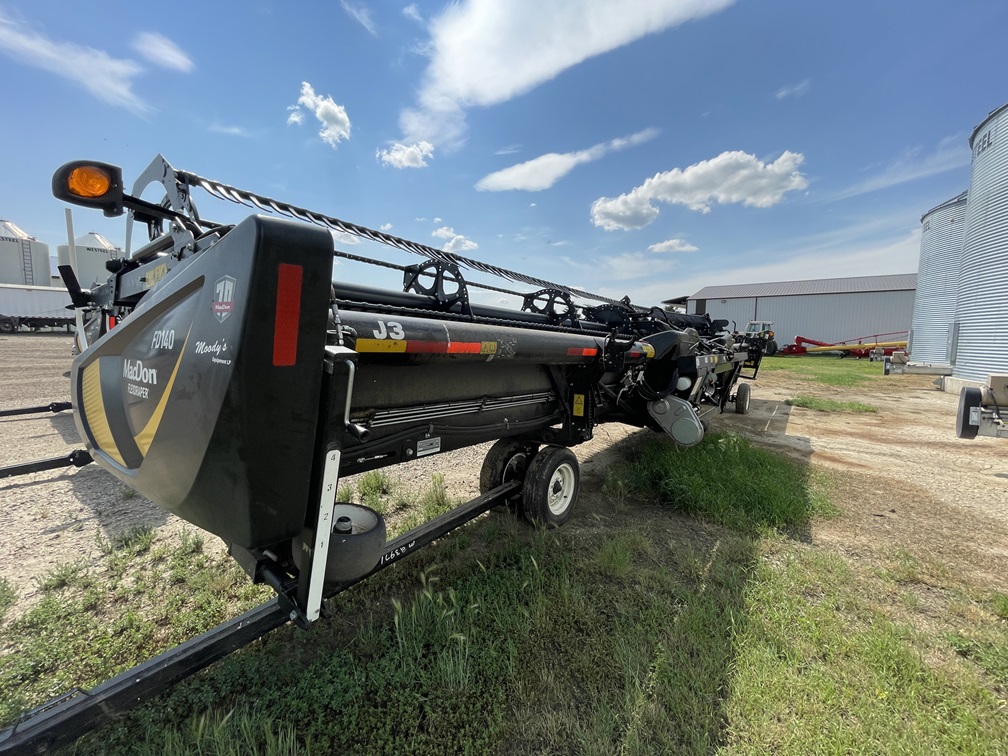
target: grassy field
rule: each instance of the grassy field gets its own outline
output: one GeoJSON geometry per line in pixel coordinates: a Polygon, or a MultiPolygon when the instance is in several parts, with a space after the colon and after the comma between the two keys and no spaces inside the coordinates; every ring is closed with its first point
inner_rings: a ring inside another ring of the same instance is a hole
{"type": "Polygon", "coordinates": [[[859,360],[851,357],[839,358],[829,355],[819,356],[779,356],[764,358],[760,368],[760,372],[786,372],[797,378],[807,380],[811,383],[839,387],[849,387],[863,385],[881,377],[882,373],[881,365],[865,359],[859,360]]]}
{"type": "MultiPolygon", "coordinates": [[[[284,627],[77,744],[77,753],[711,753],[1000,753],[1008,750],[1008,595],[967,580],[955,566],[933,560],[925,543],[885,549],[855,558],[814,545],[808,535],[815,521],[839,517],[840,487],[830,476],[765,450],[734,434],[713,434],[688,450],[654,438],[622,447],[624,461],[608,470],[604,486],[566,527],[556,531],[533,530],[504,513],[493,513],[337,598],[332,618],[304,631],[284,627]]],[[[66,565],[41,580],[46,596],[34,610],[0,627],[0,682],[7,694],[0,714],[8,723],[18,710],[75,685],[88,686],[265,598],[224,557],[209,557],[194,536],[163,544],[141,529],[106,544],[100,565],[66,565]]],[[[383,510],[403,528],[453,505],[437,479],[423,492],[400,491],[379,473],[363,477],[349,494],[383,510]]],[[[771,361],[771,369],[793,369],[813,381],[845,380],[841,367],[868,382],[879,366],[848,360],[771,361]]]]}

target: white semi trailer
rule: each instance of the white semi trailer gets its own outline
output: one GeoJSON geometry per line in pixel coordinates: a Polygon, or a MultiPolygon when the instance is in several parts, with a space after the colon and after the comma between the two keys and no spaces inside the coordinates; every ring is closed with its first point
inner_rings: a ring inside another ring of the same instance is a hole
{"type": "Polygon", "coordinates": [[[5,284],[0,284],[0,333],[7,334],[15,333],[24,328],[34,330],[43,327],[66,327],[69,332],[74,321],[70,295],[64,287],[32,286],[5,284]]]}

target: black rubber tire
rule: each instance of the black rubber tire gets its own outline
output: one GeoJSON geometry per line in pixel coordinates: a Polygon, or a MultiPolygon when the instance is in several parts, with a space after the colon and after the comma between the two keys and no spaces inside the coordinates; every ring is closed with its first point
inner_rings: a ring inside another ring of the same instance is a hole
{"type": "Polygon", "coordinates": [[[751,387],[749,383],[739,383],[736,388],[735,407],[735,413],[744,415],[750,412],[751,387]]]}
{"type": "Polygon", "coordinates": [[[0,333],[9,334],[13,333],[15,329],[13,322],[10,318],[0,318],[0,333]]]}
{"type": "Polygon", "coordinates": [[[482,465],[480,475],[480,493],[484,494],[505,482],[515,479],[522,480],[528,467],[529,461],[535,453],[536,444],[509,439],[501,439],[496,442],[487,453],[482,465]]]}
{"type": "Polygon", "coordinates": [[[766,343],[764,351],[765,356],[772,356],[776,354],[778,350],[778,346],[775,340],[771,339],[766,343]]]}
{"type": "MultiPolygon", "coordinates": [[[[334,529],[331,534],[324,582],[330,585],[357,579],[366,575],[377,565],[384,551],[386,540],[386,528],[384,520],[379,513],[365,506],[351,503],[337,502],[334,508],[334,529]],[[335,529],[340,517],[349,517],[353,530],[349,533],[339,533],[335,529]]],[[[300,570],[303,555],[301,538],[294,538],[292,546],[292,556],[295,564],[300,570]]]]}
{"type": "Polygon", "coordinates": [[[576,456],[569,448],[558,446],[545,446],[535,455],[528,467],[522,492],[522,504],[525,516],[531,523],[551,528],[559,527],[568,520],[575,506],[579,490],[579,468],[576,456]]]}
{"type": "Polygon", "coordinates": [[[963,387],[960,392],[956,421],[956,436],[961,439],[975,439],[979,430],[978,426],[968,424],[971,408],[982,407],[982,393],[979,388],[971,387],[963,387]]]}

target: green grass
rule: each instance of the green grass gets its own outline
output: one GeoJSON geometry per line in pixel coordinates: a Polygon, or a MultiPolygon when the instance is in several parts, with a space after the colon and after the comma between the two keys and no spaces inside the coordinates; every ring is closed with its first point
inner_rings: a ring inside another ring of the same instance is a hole
{"type": "Polygon", "coordinates": [[[7,612],[17,599],[17,594],[13,587],[7,579],[0,577],[0,623],[5,617],[7,612]]]}
{"type": "Polygon", "coordinates": [[[684,449],[665,438],[651,438],[637,445],[630,454],[630,460],[609,474],[605,490],[621,497],[628,491],[654,499],[678,511],[701,516],[719,524],[741,529],[794,526],[806,523],[811,517],[832,513],[822,478],[816,477],[808,466],[799,465],[779,455],[755,446],[745,438],[736,434],[710,433],[696,446],[684,449]]]}
{"type": "MultiPolygon", "coordinates": [[[[735,737],[745,752],[804,753],[813,742],[819,752],[904,753],[994,753],[1008,741],[1008,724],[1002,712],[1004,691],[978,675],[977,665],[949,659],[933,662],[935,638],[891,617],[859,589],[857,573],[840,556],[773,540],[766,545],[772,558],[762,560],[754,579],[746,588],[750,622],[739,640],[733,691],[726,712],[735,724],[735,737]]],[[[1008,634],[1002,629],[993,645],[1003,651],[1008,645],[1008,634]]]]}
{"type": "Polygon", "coordinates": [[[293,756],[312,752],[310,743],[302,744],[293,725],[278,723],[273,716],[252,706],[223,713],[217,712],[193,716],[179,729],[146,734],[137,744],[134,753],[161,756],[189,756],[194,753],[209,756],[237,756],[254,753],[260,756],[293,756]]]}
{"type": "MultiPolygon", "coordinates": [[[[712,435],[690,450],[651,441],[629,447],[623,464],[610,468],[607,488],[622,496],[621,511],[588,510],[557,531],[527,528],[501,511],[441,539],[416,559],[403,560],[330,602],[334,617],[305,631],[288,626],[243,649],[77,744],[76,753],[712,753],[998,753],[1008,741],[1006,660],[1008,596],[964,585],[955,567],[903,548],[884,555],[881,569],[823,550],[810,536],[810,521],[832,514],[832,481],[731,435],[712,435]],[[918,588],[940,596],[948,604],[935,608],[918,588]]],[[[30,625],[12,622],[0,633],[0,683],[24,704],[41,696],[40,685],[62,690],[148,657],[155,646],[172,645],[172,618],[239,590],[242,580],[189,541],[134,554],[128,573],[91,565],[45,596],[30,625]],[[182,596],[191,602],[159,615],[150,597],[165,605],[182,596]]],[[[454,504],[440,478],[413,500],[426,517],[454,504]]]]}
{"type": "Polygon", "coordinates": [[[873,413],[877,412],[878,408],[872,405],[863,403],[838,401],[830,399],[801,395],[787,400],[787,405],[826,412],[873,413]]]}
{"type": "Polygon", "coordinates": [[[990,600],[991,609],[1001,620],[1008,620],[1008,594],[998,592],[991,595],[990,600]]]}
{"type": "Polygon", "coordinates": [[[99,564],[69,563],[55,568],[41,581],[42,599],[28,611],[0,628],[0,686],[6,693],[0,700],[0,725],[8,724],[20,713],[76,686],[92,686],[264,600],[268,594],[260,587],[251,585],[235,563],[224,555],[210,556],[202,553],[202,537],[184,534],[178,541],[152,548],[152,531],[142,529],[111,539],[109,552],[99,564]]]}
{"type": "Polygon", "coordinates": [[[825,385],[835,387],[846,387],[857,386],[885,380],[880,365],[866,360],[858,360],[850,357],[839,359],[833,356],[788,356],[763,358],[759,372],[785,372],[825,385]]]}
{"type": "Polygon", "coordinates": [[[394,487],[385,470],[374,470],[362,474],[357,481],[356,492],[362,505],[367,506],[383,514],[387,511],[387,499],[394,487]]]}

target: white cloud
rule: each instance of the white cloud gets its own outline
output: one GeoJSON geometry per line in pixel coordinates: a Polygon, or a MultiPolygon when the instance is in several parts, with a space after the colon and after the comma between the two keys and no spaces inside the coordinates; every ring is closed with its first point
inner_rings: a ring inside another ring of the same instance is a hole
{"type": "Polygon", "coordinates": [[[370,9],[363,5],[355,6],[344,0],[340,0],[343,10],[368,31],[373,36],[378,36],[375,24],[372,18],[370,9]]]}
{"type": "Polygon", "coordinates": [[[647,251],[655,253],[678,252],[693,252],[698,251],[698,247],[687,242],[683,239],[676,238],[650,245],[647,251]]]}
{"type": "Polygon", "coordinates": [[[229,126],[213,122],[207,129],[212,132],[230,136],[236,136],[249,138],[253,135],[249,131],[242,127],[238,126],[229,126]]]}
{"type": "Polygon", "coordinates": [[[658,135],[658,130],[651,128],[638,132],[627,137],[614,139],[608,142],[600,143],[584,150],[566,153],[549,153],[525,162],[508,167],[485,176],[476,183],[475,188],[482,191],[499,191],[514,190],[539,191],[549,188],[578,165],[598,160],[611,152],[620,150],[646,142],[658,135]]]}
{"type": "Polygon", "coordinates": [[[932,152],[924,152],[921,147],[908,148],[879,173],[835,195],[832,199],[840,199],[876,191],[970,165],[972,155],[966,139],[963,135],[955,135],[941,140],[932,152]]]}
{"type": "Polygon", "coordinates": [[[396,168],[420,168],[427,165],[426,158],[432,157],[435,147],[430,143],[423,140],[415,144],[407,145],[396,142],[391,149],[377,150],[376,157],[384,164],[396,168]]]}
{"type": "Polygon", "coordinates": [[[104,102],[142,116],[154,110],[133,91],[134,79],[143,72],[142,66],[133,60],[113,58],[105,51],[67,42],[58,42],[27,29],[0,10],[0,49],[19,63],[41,68],[73,82],[104,102]]]}
{"type": "Polygon", "coordinates": [[[334,244],[341,244],[349,246],[354,246],[361,243],[361,239],[354,235],[341,231],[333,229],[329,229],[333,238],[334,244]]]}
{"type": "Polygon", "coordinates": [[[442,218],[438,217],[434,217],[432,221],[432,223],[436,224],[440,224],[442,222],[442,218]]]}
{"type": "Polygon", "coordinates": [[[457,253],[477,249],[479,245],[462,235],[456,234],[453,228],[445,226],[437,229],[431,233],[433,237],[446,240],[446,243],[442,247],[446,252],[457,253]]]}
{"type": "Polygon", "coordinates": [[[522,145],[508,145],[499,149],[494,152],[494,155],[501,156],[518,153],[522,149],[522,145]]]}
{"type": "MultiPolygon", "coordinates": [[[[655,280],[656,276],[661,276],[663,280],[669,280],[663,276],[679,265],[679,261],[673,257],[658,256],[638,251],[585,259],[564,256],[559,258],[570,270],[577,271],[585,279],[584,288],[601,293],[607,285],[617,281],[648,280],[655,280]]],[[[621,297],[628,292],[624,291],[613,298],[621,297]]]]}
{"type": "Polygon", "coordinates": [[[410,19],[419,23],[423,23],[424,20],[415,3],[412,3],[402,9],[403,15],[410,19]]]}
{"type": "Polygon", "coordinates": [[[291,112],[287,121],[288,125],[293,124],[302,124],[304,115],[297,108],[301,105],[312,112],[321,125],[319,135],[326,143],[335,148],[339,142],[350,137],[351,123],[344,107],[335,103],[331,96],[324,97],[317,95],[311,84],[303,81],[297,104],[288,108],[291,112]]]}
{"type": "Polygon", "coordinates": [[[393,226],[391,223],[383,223],[379,228],[379,230],[386,233],[392,230],[393,226]]]}
{"type": "Polygon", "coordinates": [[[789,97],[799,97],[807,93],[811,87],[811,79],[807,78],[796,84],[783,87],[775,92],[774,97],[778,100],[782,100],[789,97]]]}
{"type": "Polygon", "coordinates": [[[652,279],[657,275],[667,273],[677,265],[677,261],[672,257],[664,258],[641,252],[631,252],[612,257],[608,257],[596,260],[596,273],[603,273],[603,281],[630,280],[641,278],[652,279]]]}
{"type": "Polygon", "coordinates": [[[709,212],[711,203],[730,204],[739,203],[765,209],[781,202],[786,192],[807,188],[808,182],[798,169],[804,160],[803,154],[786,151],[773,163],[764,163],[754,156],[740,151],[727,151],[712,159],[700,162],[683,169],[676,168],[646,179],[643,184],[616,198],[599,197],[592,205],[591,217],[594,224],[607,230],[643,228],[660,214],[656,202],[683,205],[694,211],[709,212]]]}
{"type": "Polygon", "coordinates": [[[564,0],[511,0],[507,3],[466,0],[448,5],[430,24],[431,40],[430,61],[417,97],[417,106],[403,111],[399,119],[405,142],[427,141],[437,145],[459,144],[465,132],[465,109],[476,106],[493,106],[523,94],[585,60],[694,19],[705,17],[730,5],[734,0],[623,0],[585,0],[575,3],[564,0]]]}
{"type": "Polygon", "coordinates": [[[140,32],[131,44],[135,51],[150,62],[162,67],[187,73],[193,70],[194,64],[187,54],[169,39],[160,34],[152,32],[140,32]]]}
{"type": "MultiPolygon", "coordinates": [[[[913,202],[901,207],[889,208],[876,215],[846,215],[835,219],[833,227],[785,239],[774,239],[771,246],[752,246],[734,257],[718,254],[691,260],[691,275],[677,274],[674,279],[653,277],[644,272],[628,294],[637,304],[654,303],[672,296],[693,294],[707,285],[815,279],[838,277],[899,274],[916,271],[918,265],[920,246],[919,210],[913,202]]],[[[608,279],[617,280],[613,274],[601,275],[597,271],[585,287],[608,296],[620,297],[629,292],[609,285],[608,279]]],[[[650,256],[651,260],[663,261],[680,260],[678,256],[650,256]]]]}

